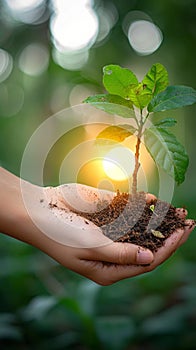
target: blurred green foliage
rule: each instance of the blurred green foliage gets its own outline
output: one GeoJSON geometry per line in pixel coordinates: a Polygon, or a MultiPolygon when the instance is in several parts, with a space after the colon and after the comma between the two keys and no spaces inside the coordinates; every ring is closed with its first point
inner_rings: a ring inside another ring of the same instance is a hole
{"type": "MultiPolygon", "coordinates": [[[[1,235],[0,250],[0,343],[1,349],[43,349],[50,350],[75,349],[80,350],[95,349],[118,350],[141,349],[195,350],[196,334],[196,284],[195,231],[187,242],[168,262],[151,273],[107,287],[101,287],[65,269],[34,248],[5,236],[1,235]]],[[[167,67],[172,84],[181,84],[195,87],[196,35],[196,6],[195,0],[170,0],[161,1],[125,0],[113,1],[118,11],[119,18],[107,39],[102,44],[91,47],[88,63],[79,70],[71,71],[63,69],[54,62],[51,56],[47,70],[37,76],[30,76],[22,72],[18,66],[19,53],[27,45],[33,42],[42,42],[51,54],[52,48],[47,21],[36,25],[18,24],[13,26],[4,21],[4,12],[0,11],[0,47],[10,53],[13,58],[13,70],[8,79],[0,83],[0,164],[19,176],[21,158],[26,144],[33,132],[47,117],[61,109],[69,106],[72,97],[73,102],[80,103],[72,92],[76,86],[84,86],[88,90],[85,97],[89,96],[89,91],[102,92],[102,66],[112,63],[135,68],[143,75],[153,63],[160,62],[167,67]],[[148,14],[163,32],[163,42],[159,49],[151,55],[140,56],[132,50],[122,28],[123,19],[128,12],[133,10],[143,11],[148,14]],[[24,93],[22,106],[15,114],[12,109],[21,98],[24,93]],[[5,91],[10,93],[6,101],[5,91]]],[[[195,161],[195,107],[191,106],[178,115],[179,123],[177,131],[190,156],[190,165],[184,184],[176,188],[173,200],[174,205],[187,207],[190,217],[194,217],[196,212],[195,161]]],[[[55,183],[55,179],[46,176],[46,181],[55,183]]],[[[0,8],[3,9],[3,1],[0,1],[0,8]]],[[[167,117],[176,117],[175,112],[167,117]]],[[[101,1],[94,1],[97,6],[101,1]]]]}

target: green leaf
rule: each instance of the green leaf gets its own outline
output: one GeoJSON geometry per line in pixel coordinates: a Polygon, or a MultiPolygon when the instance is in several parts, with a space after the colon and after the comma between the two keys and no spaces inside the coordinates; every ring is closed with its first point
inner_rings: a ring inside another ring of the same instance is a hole
{"type": "Polygon", "coordinates": [[[121,66],[115,65],[108,65],[103,68],[103,74],[104,72],[103,79],[103,83],[107,91],[111,94],[119,95],[120,96],[126,99],[129,99],[129,95],[130,89],[137,85],[139,83],[138,82],[137,78],[133,72],[128,69],[120,67],[121,66]]]}
{"type": "Polygon", "coordinates": [[[115,114],[121,116],[125,118],[135,118],[135,114],[133,110],[133,106],[131,102],[121,97],[116,95],[106,94],[101,94],[97,95],[91,96],[84,100],[85,103],[88,103],[99,109],[111,114],[115,114]]]}
{"type": "Polygon", "coordinates": [[[165,90],[161,92],[153,98],[150,102],[148,106],[148,111],[151,112],[159,112],[167,110],[174,109],[185,106],[190,105],[196,102],[196,90],[190,87],[186,86],[168,86],[165,90]]]}
{"type": "Polygon", "coordinates": [[[158,165],[163,169],[171,176],[175,179],[175,181],[179,184],[183,182],[185,178],[185,174],[189,163],[188,156],[183,146],[179,143],[174,135],[163,128],[159,127],[159,128],[155,127],[151,127],[145,130],[144,135],[144,142],[147,149],[151,155],[157,165],[158,165]]]}
{"type": "Polygon", "coordinates": [[[167,87],[168,83],[168,74],[165,68],[165,67],[158,63],[153,65],[146,75],[141,83],[140,83],[135,87],[131,89],[129,95],[130,99],[136,107],[142,109],[147,106],[152,99],[154,95],[155,95],[162,91],[167,87]]]}
{"type": "Polygon", "coordinates": [[[134,134],[136,130],[133,126],[124,124],[126,125],[114,125],[107,127],[102,131],[98,134],[97,138],[100,139],[107,139],[112,140],[117,142],[121,142],[125,140],[128,137],[134,134]]]}
{"type": "Polygon", "coordinates": [[[168,77],[168,73],[164,66],[159,63],[155,63],[150,69],[144,78],[142,82],[142,83],[146,88],[146,90],[154,96],[155,95],[156,95],[162,91],[168,86],[169,82],[168,77]]]}
{"type": "Polygon", "coordinates": [[[156,123],[154,123],[154,125],[160,127],[165,127],[163,128],[168,127],[172,127],[178,122],[173,118],[167,118],[163,119],[156,123]]]}
{"type": "Polygon", "coordinates": [[[151,101],[152,97],[152,95],[146,88],[143,84],[144,83],[139,83],[135,88],[131,89],[129,95],[130,99],[136,107],[142,109],[146,106],[147,106],[150,101],[151,101]]]}

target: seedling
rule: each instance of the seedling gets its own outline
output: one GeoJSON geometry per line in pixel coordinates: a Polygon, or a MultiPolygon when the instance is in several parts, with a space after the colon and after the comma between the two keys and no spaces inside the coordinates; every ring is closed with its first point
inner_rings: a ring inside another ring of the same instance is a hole
{"type": "Polygon", "coordinates": [[[156,164],[160,167],[167,173],[172,176],[177,184],[181,184],[184,181],[189,161],[187,153],[184,147],[168,129],[176,124],[177,121],[173,118],[168,117],[156,122],[152,121],[152,114],[158,112],[162,112],[190,105],[196,102],[196,90],[190,87],[181,85],[169,86],[168,73],[165,67],[162,64],[158,63],[152,66],[140,83],[136,76],[131,70],[115,65],[108,65],[103,68],[103,84],[108,93],[88,97],[84,102],[89,103],[97,108],[109,113],[118,115],[127,118],[134,118],[136,127],[128,124],[116,125],[112,125],[104,129],[98,136],[98,138],[109,138],[117,142],[121,142],[131,135],[136,135],[137,139],[135,150],[135,166],[133,174],[132,189],[132,194],[136,194],[137,190],[137,182],[138,172],[140,165],[140,148],[142,140],[146,148],[156,164]],[[151,126],[147,126],[147,119],[151,119],[151,126]]]}
{"type": "Polygon", "coordinates": [[[151,206],[150,204],[150,209],[153,213],[154,212],[155,206],[153,203],[151,206]]]}

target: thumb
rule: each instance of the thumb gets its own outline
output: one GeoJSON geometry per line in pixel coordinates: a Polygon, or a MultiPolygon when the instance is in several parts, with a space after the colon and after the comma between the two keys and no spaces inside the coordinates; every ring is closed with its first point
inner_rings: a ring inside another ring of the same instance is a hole
{"type": "Polygon", "coordinates": [[[104,247],[93,248],[89,251],[89,255],[86,259],[113,263],[116,264],[125,265],[129,264],[138,265],[149,264],[154,260],[154,256],[152,252],[149,250],[139,246],[129,243],[111,242],[113,243],[103,246],[104,247]]]}

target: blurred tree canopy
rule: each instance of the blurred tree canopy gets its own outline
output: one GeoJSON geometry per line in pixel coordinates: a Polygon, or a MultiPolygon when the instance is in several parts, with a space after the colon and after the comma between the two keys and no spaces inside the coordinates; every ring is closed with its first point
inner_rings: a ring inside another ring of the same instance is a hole
{"type": "MultiPolygon", "coordinates": [[[[136,0],[52,1],[36,0],[23,1],[0,0],[0,165],[19,175],[21,161],[25,146],[33,133],[44,120],[61,110],[81,103],[88,95],[103,91],[102,80],[102,67],[109,63],[117,64],[135,70],[139,77],[144,75],[152,64],[158,62],[163,63],[169,72],[171,83],[195,87],[196,37],[196,0],[178,0],[152,1],[136,0]],[[67,25],[69,17],[72,25],[69,32],[67,25]],[[87,17],[82,21],[83,11],[87,17]],[[89,25],[86,31],[85,22],[89,25]]],[[[64,269],[35,249],[6,237],[1,236],[0,251],[1,270],[0,275],[0,344],[3,349],[107,349],[157,349],[194,349],[196,338],[195,330],[196,322],[196,270],[195,247],[196,240],[193,233],[188,242],[163,266],[148,275],[128,281],[123,281],[111,287],[100,287],[64,269]]],[[[176,131],[188,150],[190,165],[184,184],[176,189],[173,204],[180,206],[185,205],[193,218],[196,212],[195,161],[195,131],[196,127],[195,106],[190,106],[178,114],[179,125],[176,131]]],[[[55,178],[48,176],[46,168],[46,183],[56,184],[55,178]]],[[[70,147],[74,146],[73,134],[70,138],[70,147]]],[[[59,151],[64,145],[64,140],[60,140],[59,151]]],[[[176,116],[174,111],[170,116],[176,116]]]]}

